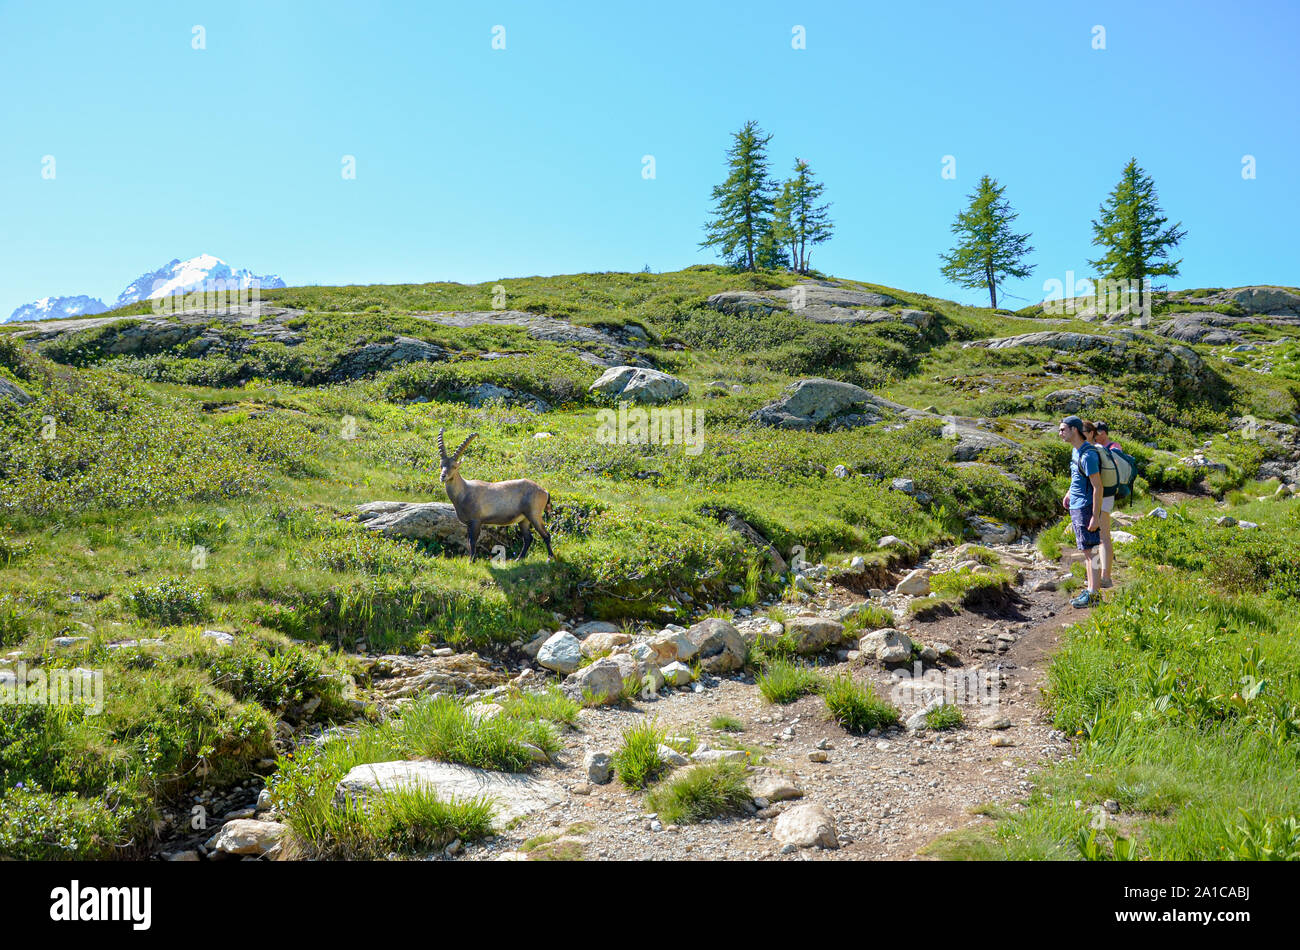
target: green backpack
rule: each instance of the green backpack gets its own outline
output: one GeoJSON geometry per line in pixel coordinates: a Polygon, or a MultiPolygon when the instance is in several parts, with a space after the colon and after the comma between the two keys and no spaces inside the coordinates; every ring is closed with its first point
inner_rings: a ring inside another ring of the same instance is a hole
{"type": "MultiPolygon", "coordinates": [[[[1119,449],[1111,449],[1091,443],[1091,448],[1097,451],[1099,460],[1099,468],[1103,489],[1103,497],[1127,498],[1132,495],[1133,487],[1137,474],[1137,463],[1135,458],[1119,449]]],[[[1082,464],[1079,473],[1083,474],[1082,464]]]]}
{"type": "MultiPolygon", "coordinates": [[[[1119,478],[1117,467],[1113,458],[1108,451],[1101,447],[1091,443],[1087,443],[1088,447],[1097,452],[1099,461],[1099,470],[1103,491],[1103,497],[1110,497],[1115,496],[1118,490],[1119,478]]],[[[1083,453],[1080,453],[1078,465],[1080,475],[1086,477],[1082,463],[1083,453]]]]}

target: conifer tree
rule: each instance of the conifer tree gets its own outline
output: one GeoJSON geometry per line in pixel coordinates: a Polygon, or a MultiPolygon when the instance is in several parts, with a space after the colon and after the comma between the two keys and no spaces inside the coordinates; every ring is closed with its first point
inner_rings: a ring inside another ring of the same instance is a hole
{"type": "Polygon", "coordinates": [[[1100,208],[1100,219],[1092,222],[1094,237],[1092,243],[1104,249],[1105,253],[1098,259],[1088,263],[1097,269],[1098,278],[1137,281],[1137,288],[1143,288],[1142,281],[1155,277],[1178,275],[1181,259],[1171,261],[1168,254],[1186,234],[1180,223],[1166,227],[1168,219],[1160,208],[1153,180],[1131,158],[1124,168],[1121,179],[1100,208]]]}
{"type": "Polygon", "coordinates": [[[766,147],[772,136],[764,133],[754,121],[749,121],[734,137],[733,145],[727,152],[729,173],[727,179],[712,190],[715,217],[705,225],[706,237],[699,247],[716,247],[722,258],[737,267],[752,270],[761,265],[765,236],[771,232],[774,197],[774,187],[768,175],[766,147]]]}
{"type": "Polygon", "coordinates": [[[1010,227],[1018,216],[1004,196],[1005,188],[985,174],[981,179],[974,193],[969,196],[970,203],[967,209],[959,213],[950,230],[960,238],[958,243],[949,253],[940,255],[943,262],[941,272],[948,281],[969,288],[987,288],[991,307],[997,309],[997,286],[1006,277],[1023,278],[1029,276],[1034,267],[1024,264],[1024,258],[1035,250],[1027,244],[1030,234],[1015,234],[1010,227]]]}
{"type": "Polygon", "coordinates": [[[817,205],[817,199],[824,193],[825,185],[815,180],[806,161],[796,158],[793,177],[785,181],[774,205],[774,225],[778,242],[790,248],[790,256],[794,269],[801,273],[808,273],[810,248],[829,239],[833,232],[833,225],[829,218],[829,203],[817,205]]]}

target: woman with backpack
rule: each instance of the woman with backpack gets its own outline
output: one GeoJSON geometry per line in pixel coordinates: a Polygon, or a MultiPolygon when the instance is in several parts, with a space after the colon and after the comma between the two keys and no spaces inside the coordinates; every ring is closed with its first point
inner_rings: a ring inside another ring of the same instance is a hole
{"type": "MultiPolygon", "coordinates": [[[[1113,565],[1113,543],[1111,535],[1111,516],[1116,500],[1115,495],[1105,495],[1102,501],[1100,528],[1101,540],[1101,559],[1102,573],[1100,588],[1111,588],[1113,584],[1111,576],[1113,565]]],[[[1109,450],[1120,448],[1119,444],[1110,440],[1106,424],[1099,422],[1090,422],[1084,421],[1084,433],[1086,440],[1103,451],[1098,452],[1102,469],[1113,468],[1115,464],[1109,450]]],[[[1103,472],[1103,481],[1107,480],[1103,472]]]]}

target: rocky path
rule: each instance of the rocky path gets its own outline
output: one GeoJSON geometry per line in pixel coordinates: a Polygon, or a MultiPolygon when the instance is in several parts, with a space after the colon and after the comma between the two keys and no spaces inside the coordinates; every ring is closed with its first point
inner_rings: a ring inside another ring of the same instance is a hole
{"type": "MultiPolygon", "coordinates": [[[[1080,616],[1054,588],[1063,570],[1042,560],[1030,547],[999,548],[1007,563],[1021,565],[1016,600],[991,613],[962,612],[929,622],[901,621],[898,628],[924,643],[945,642],[954,649],[944,669],[955,676],[979,671],[996,690],[996,697],[967,696],[964,728],[934,732],[896,728],[879,735],[853,735],[822,718],[823,700],[812,695],[786,706],[767,704],[751,678],[736,673],[705,677],[690,690],[667,690],[653,700],[583,710],[577,730],[566,733],[564,754],[537,775],[568,790],[568,799],[556,808],[530,815],[505,833],[457,852],[461,860],[522,860],[525,841],[560,837],[539,850],[592,859],[637,860],[731,859],[788,860],[911,859],[937,835],[987,820],[970,812],[987,801],[1010,804],[1026,796],[1032,771],[1070,754],[1069,738],[1052,728],[1039,697],[1046,664],[1063,630],[1080,616]],[[596,785],[583,767],[586,754],[616,750],[623,729],[651,716],[672,736],[695,735],[701,746],[720,749],[742,745],[761,755],[761,773],[803,793],[744,817],[668,827],[644,809],[644,796],[613,781],[596,785]],[[838,848],[794,848],[775,841],[773,830],[781,811],[802,803],[819,804],[832,816],[838,848]],[[729,716],[745,724],[744,732],[723,733],[709,727],[716,716],[729,716]]],[[[821,668],[828,676],[847,671],[899,705],[904,719],[921,708],[925,697],[910,695],[905,678],[876,663],[840,656],[821,668]]],[[[845,592],[825,586],[807,607],[829,616],[846,602],[845,592]]],[[[955,559],[949,551],[920,566],[941,568],[955,559]]],[[[906,598],[886,599],[903,608],[906,598]]]]}

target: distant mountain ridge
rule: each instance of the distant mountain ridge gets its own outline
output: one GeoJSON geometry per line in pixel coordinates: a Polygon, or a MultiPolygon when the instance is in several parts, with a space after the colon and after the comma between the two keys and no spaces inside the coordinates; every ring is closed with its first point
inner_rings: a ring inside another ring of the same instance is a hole
{"type": "Polygon", "coordinates": [[[101,300],[83,295],[72,296],[46,297],[15,309],[5,322],[31,321],[53,319],[65,317],[97,315],[104,312],[108,309],[101,300]]]}
{"type": "Polygon", "coordinates": [[[234,269],[225,261],[207,253],[186,260],[174,259],[156,270],[147,272],[130,282],[117,298],[111,309],[99,299],[83,295],[69,296],[51,296],[17,307],[4,322],[43,320],[98,314],[141,301],[204,288],[210,282],[220,281],[241,289],[251,287],[255,281],[262,289],[283,288],[287,284],[277,275],[256,275],[246,268],[234,269]]]}

